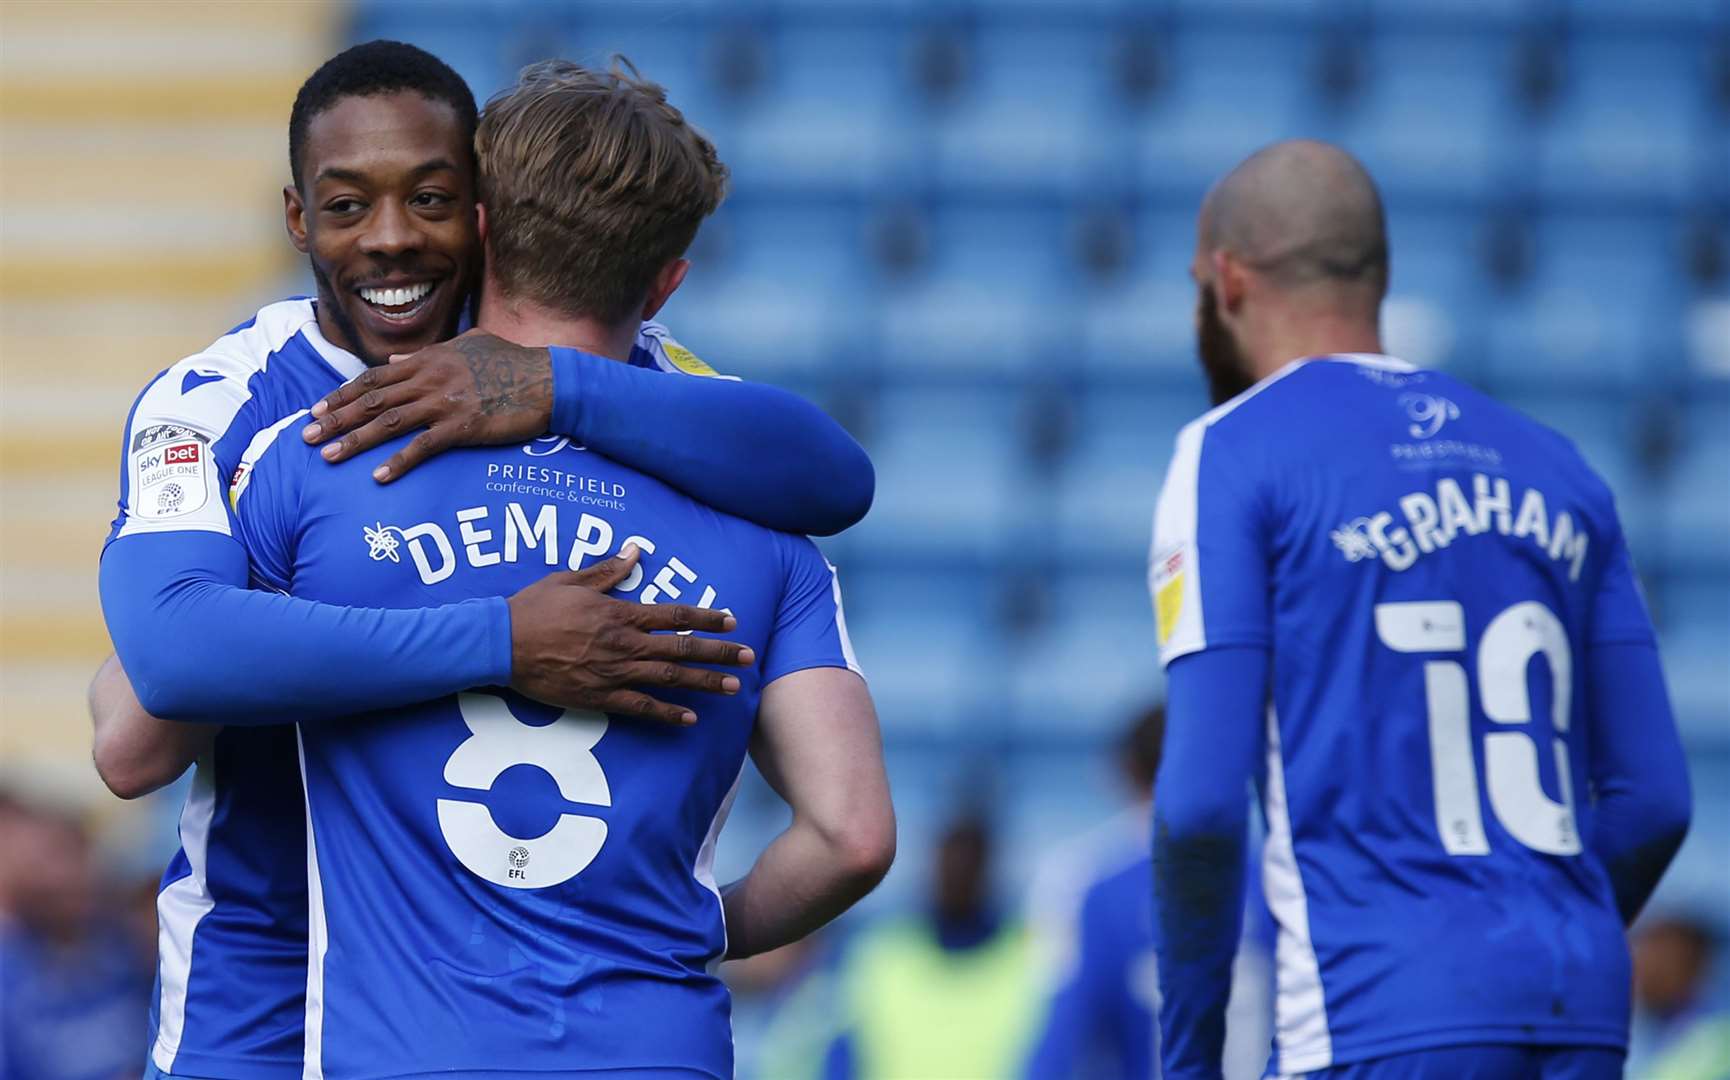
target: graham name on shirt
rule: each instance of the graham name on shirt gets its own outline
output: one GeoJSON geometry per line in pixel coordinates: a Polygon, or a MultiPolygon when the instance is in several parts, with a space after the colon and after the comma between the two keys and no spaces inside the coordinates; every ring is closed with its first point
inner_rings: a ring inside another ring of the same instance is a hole
{"type": "MultiPolygon", "coordinates": [[[[435,521],[397,529],[423,584],[432,585],[451,577],[461,559],[473,570],[537,559],[549,567],[563,565],[573,571],[581,569],[587,560],[602,558],[633,544],[643,552],[644,559],[614,591],[629,595],[641,586],[640,603],[693,602],[685,597],[701,583],[700,574],[677,556],[671,556],[644,587],[645,564],[657,551],[657,541],[641,535],[626,536],[615,545],[614,524],[596,514],[582,512],[566,544],[561,538],[561,521],[557,506],[542,503],[532,514],[521,502],[505,502],[502,513],[495,514],[497,507],[475,506],[455,511],[454,534],[435,521]]],[[[706,609],[714,607],[717,596],[714,586],[703,584],[695,606],[706,609]]]]}
{"type": "Polygon", "coordinates": [[[1544,495],[1538,488],[1526,488],[1515,506],[1508,479],[1476,473],[1471,476],[1472,495],[1469,499],[1458,481],[1446,476],[1437,479],[1433,493],[1422,489],[1401,497],[1398,502],[1401,524],[1395,524],[1395,513],[1383,511],[1353,520],[1332,533],[1331,539],[1350,562],[1378,556],[1393,571],[1405,571],[1421,557],[1449,546],[1461,535],[1473,536],[1493,531],[1501,535],[1528,539],[1552,559],[1567,561],[1570,581],[1577,581],[1582,573],[1589,542],[1586,530],[1565,510],[1550,516],[1544,495]]]}

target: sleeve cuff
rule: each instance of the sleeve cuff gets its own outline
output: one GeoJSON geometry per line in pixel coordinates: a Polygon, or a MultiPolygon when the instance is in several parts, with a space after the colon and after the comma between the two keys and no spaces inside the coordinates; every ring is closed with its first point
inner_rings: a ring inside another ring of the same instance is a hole
{"type": "Polygon", "coordinates": [[[509,686],[513,675],[513,655],[510,611],[508,601],[502,597],[486,597],[462,601],[449,610],[460,626],[458,640],[465,642],[465,654],[471,662],[460,665],[456,672],[468,686],[509,686]]]}
{"type": "Polygon", "coordinates": [[[488,609],[490,633],[489,638],[492,685],[507,686],[511,684],[513,673],[512,625],[508,600],[502,596],[484,599],[488,609]]]}

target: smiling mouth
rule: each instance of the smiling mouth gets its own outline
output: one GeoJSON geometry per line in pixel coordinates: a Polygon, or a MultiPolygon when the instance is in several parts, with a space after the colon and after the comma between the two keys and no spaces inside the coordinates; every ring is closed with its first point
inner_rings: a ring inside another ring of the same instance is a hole
{"type": "Polygon", "coordinates": [[[420,282],[411,285],[384,287],[362,287],[354,290],[372,312],[391,322],[410,322],[426,308],[438,286],[436,282],[420,282]]]}

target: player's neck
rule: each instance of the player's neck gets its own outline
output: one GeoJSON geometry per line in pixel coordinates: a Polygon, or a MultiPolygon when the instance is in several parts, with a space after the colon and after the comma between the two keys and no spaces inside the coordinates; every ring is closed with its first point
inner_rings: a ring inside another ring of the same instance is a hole
{"type": "Polygon", "coordinates": [[[637,335],[637,326],[631,322],[609,327],[595,320],[552,311],[531,302],[509,300],[490,290],[481,298],[476,317],[476,327],[519,345],[530,346],[563,346],[628,363],[637,335]]]}
{"type": "Polygon", "coordinates": [[[1301,319],[1283,320],[1271,327],[1254,352],[1256,380],[1268,377],[1295,360],[1309,357],[1352,353],[1379,354],[1384,350],[1376,322],[1357,317],[1325,313],[1315,313],[1301,319]]]}

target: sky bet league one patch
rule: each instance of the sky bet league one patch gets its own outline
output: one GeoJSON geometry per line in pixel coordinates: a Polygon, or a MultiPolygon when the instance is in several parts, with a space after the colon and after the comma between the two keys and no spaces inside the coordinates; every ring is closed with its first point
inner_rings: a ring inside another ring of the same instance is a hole
{"type": "Polygon", "coordinates": [[[165,424],[147,428],[135,436],[131,457],[133,487],[131,509],[136,518],[161,519],[178,517],[199,510],[209,498],[208,470],[212,467],[210,445],[205,437],[189,428],[165,424]]]}

